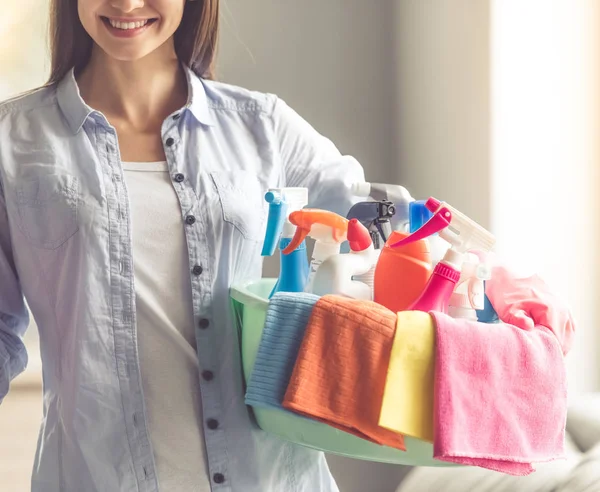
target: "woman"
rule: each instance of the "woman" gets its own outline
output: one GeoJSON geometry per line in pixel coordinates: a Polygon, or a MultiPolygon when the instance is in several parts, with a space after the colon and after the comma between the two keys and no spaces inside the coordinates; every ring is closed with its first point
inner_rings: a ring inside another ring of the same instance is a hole
{"type": "Polygon", "coordinates": [[[44,374],[44,411],[31,489],[44,492],[145,491],[319,492],[337,490],[322,454],[280,441],[255,428],[245,407],[237,336],[229,310],[228,290],[232,283],[256,280],[261,276],[260,248],[265,224],[264,192],[270,187],[304,186],[310,189],[310,205],[345,214],[351,205],[349,184],[365,179],[359,163],[341,153],[278,98],[211,81],[218,26],[218,0],[53,0],[51,24],[52,72],[46,87],[0,105],[0,399],[7,393],[9,381],[25,368],[26,356],[21,337],[29,322],[24,295],[39,327],[44,374]]]}

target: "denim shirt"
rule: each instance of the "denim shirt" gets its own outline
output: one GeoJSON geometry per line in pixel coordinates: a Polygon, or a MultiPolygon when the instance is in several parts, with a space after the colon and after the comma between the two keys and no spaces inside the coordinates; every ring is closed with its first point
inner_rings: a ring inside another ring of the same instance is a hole
{"type": "MultiPolygon", "coordinates": [[[[31,485],[34,492],[155,492],[159,489],[148,431],[138,363],[130,207],[116,132],[103,115],[84,104],[72,71],[57,85],[37,90],[0,104],[0,399],[6,395],[10,380],[24,370],[28,359],[21,339],[30,319],[24,298],[39,327],[43,371],[43,416],[31,485]]],[[[177,218],[186,234],[199,369],[213,371],[212,381],[200,380],[203,416],[220,422],[216,429],[205,426],[206,451],[213,492],[323,492],[338,491],[322,453],[288,443],[257,429],[244,403],[244,388],[237,332],[230,309],[229,286],[260,279],[262,266],[261,249],[268,211],[263,195],[269,187],[302,186],[309,188],[309,206],[328,209],[345,215],[353,202],[349,190],[351,183],[364,180],[363,169],[353,158],[342,156],[337,149],[276,96],[254,92],[221,83],[201,80],[187,68],[188,103],[163,121],[161,133],[172,183],[179,199],[181,215],[177,218]],[[196,221],[184,221],[191,214],[196,221]]]]}

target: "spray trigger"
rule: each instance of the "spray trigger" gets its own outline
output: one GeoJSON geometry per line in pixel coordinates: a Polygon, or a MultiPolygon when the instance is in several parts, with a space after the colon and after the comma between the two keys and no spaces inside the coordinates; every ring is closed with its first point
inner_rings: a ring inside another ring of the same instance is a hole
{"type": "Polygon", "coordinates": [[[391,245],[392,248],[403,246],[428,237],[444,229],[449,226],[452,220],[452,212],[447,207],[443,207],[438,210],[428,222],[419,229],[409,236],[398,242],[391,245]]]}

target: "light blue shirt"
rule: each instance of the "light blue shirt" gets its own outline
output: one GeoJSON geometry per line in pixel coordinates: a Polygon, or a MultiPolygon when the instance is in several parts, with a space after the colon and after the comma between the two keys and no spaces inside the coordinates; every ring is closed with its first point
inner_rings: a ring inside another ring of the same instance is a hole
{"type": "MultiPolygon", "coordinates": [[[[159,491],[141,384],[137,349],[130,207],[116,132],[103,115],[84,104],[72,72],[58,86],[43,88],[0,105],[0,401],[7,393],[10,381],[24,370],[28,358],[21,338],[29,322],[24,296],[39,328],[43,369],[43,417],[31,484],[33,492],[154,492],[159,491]]],[[[229,289],[232,284],[257,280],[262,274],[261,244],[266,226],[265,192],[269,187],[307,186],[311,206],[346,214],[353,202],[349,190],[351,183],[365,180],[361,166],[352,158],[345,156],[277,97],[198,78],[188,70],[189,103],[163,121],[161,133],[172,182],[181,206],[180,224],[186,234],[199,367],[214,372],[212,381],[200,380],[204,418],[218,420],[217,429],[204,428],[212,491],[235,492],[337,492],[323,454],[279,440],[256,427],[245,404],[238,338],[230,310],[229,289]],[[184,220],[192,214],[197,221],[184,220]]]]}

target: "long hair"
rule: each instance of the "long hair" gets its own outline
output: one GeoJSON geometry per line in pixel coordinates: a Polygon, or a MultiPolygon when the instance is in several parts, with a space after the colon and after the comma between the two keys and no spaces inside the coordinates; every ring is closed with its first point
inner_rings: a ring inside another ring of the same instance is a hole
{"type": "MultiPolygon", "coordinates": [[[[182,22],[174,34],[175,51],[179,60],[188,66],[200,77],[214,79],[214,65],[217,46],[219,26],[219,0],[192,0],[185,3],[182,22]]],[[[88,63],[91,53],[93,42],[80,21],[77,8],[77,0],[51,0],[50,11],[49,39],[51,58],[51,71],[47,85],[58,83],[73,67],[77,70],[82,68],[88,63]]]]}

